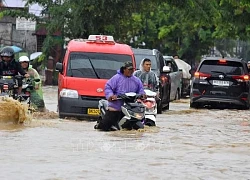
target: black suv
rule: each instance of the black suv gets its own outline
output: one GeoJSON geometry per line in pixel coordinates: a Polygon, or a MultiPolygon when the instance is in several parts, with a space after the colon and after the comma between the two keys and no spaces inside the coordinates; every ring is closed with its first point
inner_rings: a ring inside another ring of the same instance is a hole
{"type": "Polygon", "coordinates": [[[139,69],[140,64],[143,59],[146,58],[150,59],[151,61],[151,70],[155,72],[159,78],[159,85],[160,99],[162,99],[157,102],[157,110],[158,114],[161,114],[163,109],[163,108],[168,110],[169,108],[171,84],[169,73],[170,72],[170,68],[166,65],[162,54],[156,49],[131,49],[133,50],[136,62],[136,69],[139,69]]]}
{"type": "Polygon", "coordinates": [[[246,62],[242,60],[233,58],[207,57],[201,61],[195,73],[192,81],[190,97],[190,107],[197,108],[207,106],[221,106],[227,108],[235,108],[249,109],[249,76],[246,62]]]}

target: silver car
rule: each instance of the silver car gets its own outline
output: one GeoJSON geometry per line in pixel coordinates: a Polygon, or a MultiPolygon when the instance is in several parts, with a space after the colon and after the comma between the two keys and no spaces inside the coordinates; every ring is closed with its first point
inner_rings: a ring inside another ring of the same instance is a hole
{"type": "Polygon", "coordinates": [[[170,97],[170,101],[176,100],[180,99],[181,95],[182,85],[181,81],[182,79],[182,71],[180,70],[179,69],[172,56],[163,56],[165,61],[165,64],[169,66],[171,70],[171,72],[169,73],[171,81],[171,86],[170,97]]]}

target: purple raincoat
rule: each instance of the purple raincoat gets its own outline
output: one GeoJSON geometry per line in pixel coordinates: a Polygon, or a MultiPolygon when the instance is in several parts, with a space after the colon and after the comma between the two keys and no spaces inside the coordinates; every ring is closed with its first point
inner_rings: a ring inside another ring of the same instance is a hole
{"type": "MultiPolygon", "coordinates": [[[[113,95],[119,95],[124,94],[130,92],[134,92],[138,94],[145,94],[143,87],[143,85],[140,79],[132,75],[131,77],[127,77],[125,76],[118,70],[116,75],[115,75],[110,79],[107,82],[105,86],[105,93],[106,99],[113,95]]],[[[117,100],[115,101],[109,102],[108,106],[113,108],[117,110],[121,110],[121,105],[122,107],[123,101],[121,100],[117,100]]]]}

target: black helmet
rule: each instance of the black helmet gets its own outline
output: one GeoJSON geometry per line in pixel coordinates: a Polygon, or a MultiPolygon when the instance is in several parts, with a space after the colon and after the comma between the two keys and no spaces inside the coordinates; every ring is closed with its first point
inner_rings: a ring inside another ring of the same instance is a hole
{"type": "Polygon", "coordinates": [[[12,48],[8,46],[6,47],[4,47],[0,52],[0,56],[10,57],[14,57],[14,52],[13,48],[12,48]]]}

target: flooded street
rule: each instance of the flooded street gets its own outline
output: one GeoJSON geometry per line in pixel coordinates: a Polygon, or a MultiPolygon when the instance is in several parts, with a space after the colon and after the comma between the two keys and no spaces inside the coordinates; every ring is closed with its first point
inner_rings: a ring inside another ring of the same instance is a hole
{"type": "Polygon", "coordinates": [[[44,95],[47,109],[51,111],[46,114],[35,114],[32,121],[21,125],[6,124],[1,123],[0,136],[0,180],[6,180],[36,179],[49,180],[84,179],[144,179],[148,180],[163,179],[184,179],[197,180],[232,179],[244,180],[250,179],[250,111],[202,109],[197,110],[189,108],[189,100],[185,99],[170,104],[170,110],[157,117],[157,127],[149,128],[139,131],[100,132],[93,129],[95,122],[81,121],[66,119],[65,120],[59,119],[56,113],[57,107],[57,87],[44,87],[44,95]]]}

